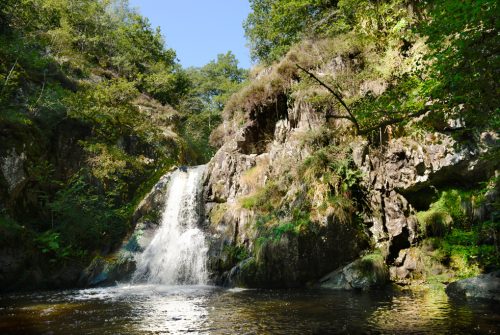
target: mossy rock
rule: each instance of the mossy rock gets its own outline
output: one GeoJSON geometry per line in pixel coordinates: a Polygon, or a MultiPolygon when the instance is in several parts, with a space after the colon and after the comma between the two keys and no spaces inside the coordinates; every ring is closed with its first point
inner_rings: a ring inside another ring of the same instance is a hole
{"type": "Polygon", "coordinates": [[[354,289],[367,290],[384,286],[389,282],[389,270],[381,254],[377,253],[372,253],[361,258],[340,269],[333,272],[324,277],[320,281],[320,287],[331,289],[342,289],[347,290],[354,289]]]}
{"type": "Polygon", "coordinates": [[[287,288],[302,287],[320,278],[330,271],[356,258],[360,251],[367,247],[366,237],[360,235],[356,228],[336,222],[332,222],[325,226],[319,224],[313,229],[308,229],[300,232],[288,231],[283,232],[279,237],[262,239],[255,246],[253,256],[237,265],[228,273],[226,283],[230,286],[256,287],[263,288],[287,288]],[[351,241],[348,245],[344,244],[346,240],[351,241]]]}

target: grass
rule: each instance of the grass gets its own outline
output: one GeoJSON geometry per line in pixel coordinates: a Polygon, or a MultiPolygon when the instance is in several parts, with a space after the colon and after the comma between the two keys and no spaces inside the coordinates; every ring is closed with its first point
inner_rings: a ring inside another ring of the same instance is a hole
{"type": "Polygon", "coordinates": [[[470,200],[471,196],[470,192],[463,191],[456,189],[451,189],[442,192],[436,202],[432,203],[427,211],[421,211],[417,213],[417,217],[421,231],[428,237],[437,236],[444,236],[451,230],[452,226],[464,226],[468,224],[468,219],[464,210],[462,207],[462,202],[465,201],[470,200]]]}
{"type": "Polygon", "coordinates": [[[265,180],[265,174],[269,167],[269,159],[267,158],[258,162],[257,165],[247,170],[241,175],[240,180],[241,184],[247,187],[250,192],[254,192],[258,190],[263,184],[265,180]]]}
{"type": "Polygon", "coordinates": [[[222,203],[224,204],[216,204],[211,210],[209,214],[211,224],[216,225],[218,225],[222,220],[229,207],[227,203],[222,203]]]}
{"type": "Polygon", "coordinates": [[[284,190],[276,182],[270,181],[265,184],[265,186],[259,189],[249,196],[238,199],[241,207],[251,210],[257,210],[267,212],[269,212],[279,207],[283,196],[285,195],[284,190]]]}

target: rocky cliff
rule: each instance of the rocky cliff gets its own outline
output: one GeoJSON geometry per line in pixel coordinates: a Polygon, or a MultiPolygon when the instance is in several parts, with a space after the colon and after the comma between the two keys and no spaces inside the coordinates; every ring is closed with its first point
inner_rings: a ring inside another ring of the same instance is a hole
{"type": "MultiPolygon", "coordinates": [[[[350,81],[342,95],[352,98],[381,95],[392,84],[388,78],[364,75],[367,55],[355,50],[342,50],[332,56],[318,46],[305,45],[306,50],[292,51],[279,63],[260,72],[249,86],[229,102],[223,124],[213,135],[213,139],[222,145],[209,164],[205,185],[207,218],[211,235],[211,269],[218,284],[258,287],[293,287],[315,282],[325,275],[374,250],[381,255],[394,280],[405,280],[423,266],[409,255],[427,237],[432,236],[417,218],[417,212],[429,210],[439,191],[451,187],[470,189],[494,176],[498,163],[487,156],[498,149],[498,137],[496,132],[463,132],[446,118],[441,122],[450,126],[415,132],[415,125],[430,118],[429,113],[402,125],[382,126],[362,136],[356,136],[351,123],[332,114],[340,114],[341,106],[328,104],[324,88],[309,83],[294,63],[311,68],[316,77],[350,81]],[[319,55],[331,57],[319,65],[312,60],[319,55]]],[[[397,54],[402,63],[396,63],[393,70],[404,63],[412,62],[412,57],[397,54]]],[[[469,206],[469,211],[480,211],[478,203],[469,206]]],[[[419,54],[418,45],[407,53],[419,54]]],[[[490,218],[493,212],[491,208],[483,214],[490,218]]]]}

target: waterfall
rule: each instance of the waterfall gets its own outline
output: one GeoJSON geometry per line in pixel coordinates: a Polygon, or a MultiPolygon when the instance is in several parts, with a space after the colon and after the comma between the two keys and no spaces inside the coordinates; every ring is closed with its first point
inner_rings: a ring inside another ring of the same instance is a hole
{"type": "Polygon", "coordinates": [[[162,213],[161,224],[150,244],[139,257],[137,261],[137,268],[133,276],[133,282],[146,282],[156,284],[172,285],[189,284],[206,284],[208,277],[206,265],[208,248],[203,231],[199,230],[201,201],[201,181],[205,166],[199,166],[185,169],[177,169],[172,175],[168,187],[168,191],[164,209],[162,213]]]}

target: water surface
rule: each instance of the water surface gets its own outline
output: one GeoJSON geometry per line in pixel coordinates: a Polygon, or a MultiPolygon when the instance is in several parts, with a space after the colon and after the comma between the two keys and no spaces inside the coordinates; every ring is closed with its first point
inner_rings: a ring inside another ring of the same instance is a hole
{"type": "Polygon", "coordinates": [[[388,290],[376,292],[344,292],[317,290],[228,290],[206,286],[123,285],[109,288],[13,294],[0,296],[0,334],[212,334],[495,334],[500,333],[500,305],[484,302],[465,303],[448,299],[444,292],[433,290],[419,292],[388,290]]]}

